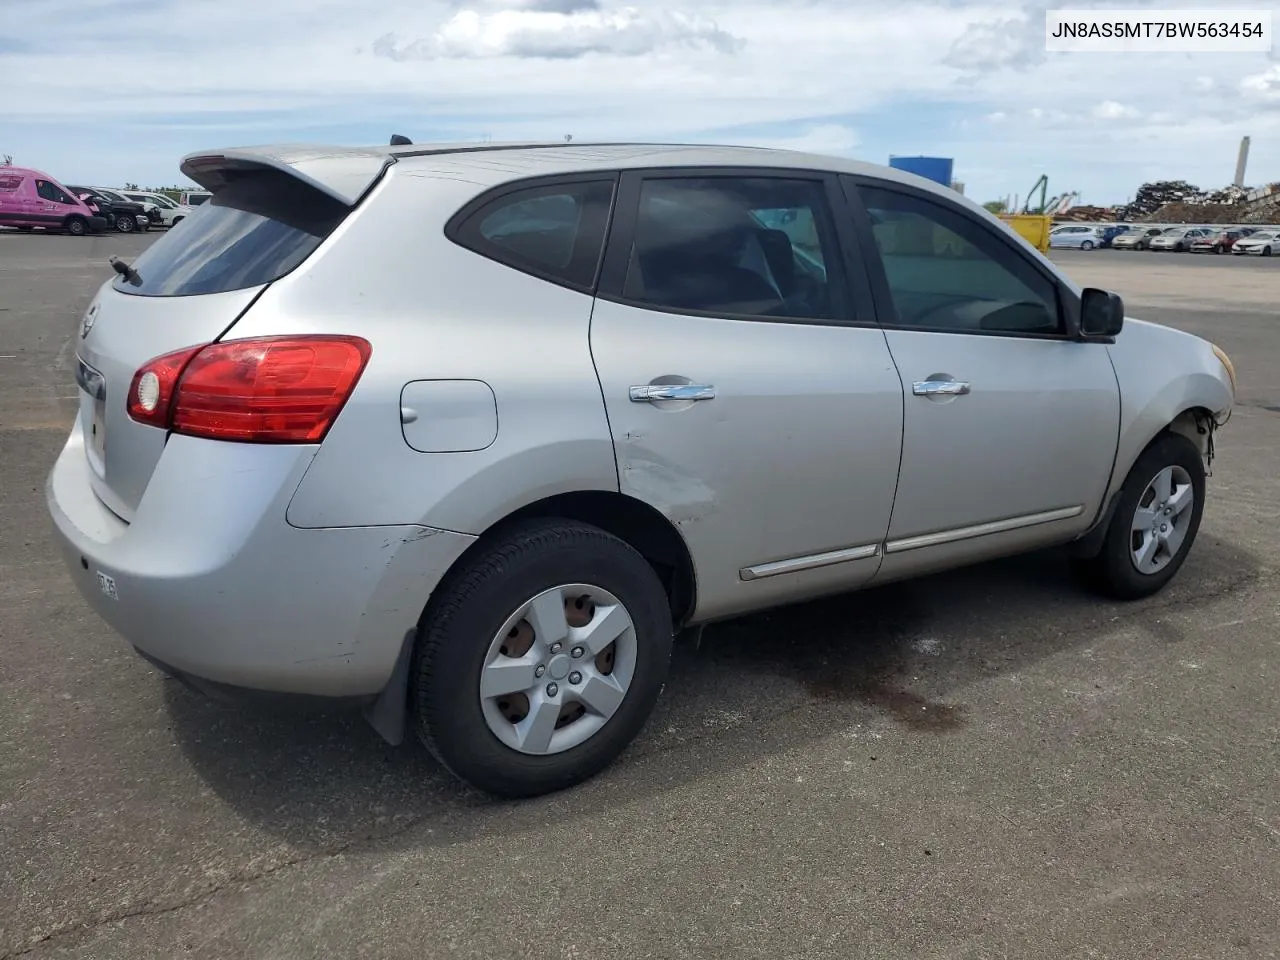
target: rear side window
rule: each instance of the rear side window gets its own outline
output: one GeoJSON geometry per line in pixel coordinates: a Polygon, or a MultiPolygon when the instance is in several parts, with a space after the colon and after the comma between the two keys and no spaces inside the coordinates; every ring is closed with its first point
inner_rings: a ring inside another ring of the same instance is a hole
{"type": "Polygon", "coordinates": [[[641,187],[635,230],[622,294],[625,301],[660,309],[706,313],[722,316],[827,320],[840,316],[838,285],[828,272],[837,258],[824,185],[820,181],[771,177],[664,177],[645,180],[641,187]]]}
{"type": "Polygon", "coordinates": [[[119,276],[113,286],[123,293],[148,296],[185,296],[217,293],[267,284],[285,275],[302,263],[344,218],[349,209],[344,204],[282,172],[262,170],[230,183],[183,221],[182,229],[165,234],[131,264],[141,279],[138,286],[119,276]]]}
{"type": "Polygon", "coordinates": [[[8,192],[15,191],[21,186],[24,179],[20,176],[0,174],[0,191],[8,192]]]}
{"type": "Polygon", "coordinates": [[[446,232],[456,242],[484,256],[533,275],[584,291],[593,288],[598,270],[614,188],[613,179],[537,185],[506,192],[476,209],[465,211],[460,219],[450,224],[446,232]]]}

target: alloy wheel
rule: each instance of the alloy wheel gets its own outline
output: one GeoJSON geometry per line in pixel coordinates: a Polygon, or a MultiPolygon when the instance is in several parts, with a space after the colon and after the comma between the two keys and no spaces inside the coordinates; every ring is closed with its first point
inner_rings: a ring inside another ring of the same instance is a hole
{"type": "Polygon", "coordinates": [[[559,753],[584,743],[602,729],[624,701],[636,670],[637,652],[636,629],[630,614],[614,594],[590,584],[565,584],[540,592],[511,615],[490,643],[480,674],[479,695],[487,727],[503,744],[523,754],[540,755],[559,753]]]}
{"type": "Polygon", "coordinates": [[[1139,501],[1132,520],[1130,547],[1131,558],[1135,568],[1141,573],[1149,575],[1157,573],[1176,557],[1183,546],[1193,513],[1195,494],[1191,477],[1182,466],[1172,465],[1159,471],[1147,485],[1139,501]]]}

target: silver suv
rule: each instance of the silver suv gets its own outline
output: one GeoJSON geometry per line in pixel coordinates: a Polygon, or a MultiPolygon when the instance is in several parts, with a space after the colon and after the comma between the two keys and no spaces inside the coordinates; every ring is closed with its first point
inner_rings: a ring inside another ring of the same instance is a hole
{"type": "Polygon", "coordinates": [[[1234,402],[1234,371],[1222,351],[1195,336],[1125,317],[1115,294],[1078,287],[999,220],[955,192],[887,167],[760,149],[641,145],[517,145],[221,150],[186,157],[181,169],[214,196],[100,290],[83,318],[76,362],[81,412],[48,480],[48,502],[72,576],[96,611],[159,668],[201,689],[307,695],[359,703],[375,729],[394,744],[410,729],[458,776],[493,794],[527,796],[565,787],[604,769],[640,731],[662,688],[675,633],[752,611],[1052,545],[1066,545],[1083,577],[1115,598],[1138,598],[1162,588],[1185,560],[1200,523],[1212,437],[1234,402]]]}

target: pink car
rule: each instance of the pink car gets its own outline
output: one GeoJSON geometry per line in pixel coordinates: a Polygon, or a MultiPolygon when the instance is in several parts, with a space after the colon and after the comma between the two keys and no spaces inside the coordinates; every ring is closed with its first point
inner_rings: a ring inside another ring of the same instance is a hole
{"type": "Polygon", "coordinates": [[[87,205],[55,180],[41,171],[11,166],[0,166],[0,226],[11,226],[27,233],[37,226],[47,230],[59,230],[77,236],[105,231],[108,225],[107,220],[94,208],[87,205]]]}

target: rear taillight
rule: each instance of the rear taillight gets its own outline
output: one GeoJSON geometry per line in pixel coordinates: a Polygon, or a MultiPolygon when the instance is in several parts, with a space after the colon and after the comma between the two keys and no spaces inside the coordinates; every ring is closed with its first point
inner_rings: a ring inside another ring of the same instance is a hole
{"type": "Polygon", "coordinates": [[[314,443],[322,440],[350,396],[371,354],[371,344],[359,337],[314,335],[252,338],[191,347],[153,359],[135,373],[128,398],[128,414],[138,422],[171,429],[176,433],[222,440],[265,443],[314,443]]]}

